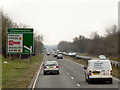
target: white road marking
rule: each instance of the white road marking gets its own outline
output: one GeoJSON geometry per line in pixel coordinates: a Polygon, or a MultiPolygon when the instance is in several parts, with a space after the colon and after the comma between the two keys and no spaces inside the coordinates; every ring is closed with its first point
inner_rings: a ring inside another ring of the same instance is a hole
{"type": "Polygon", "coordinates": [[[69,74],[68,72],[67,74],[69,74]]]}
{"type": "Polygon", "coordinates": [[[77,84],[77,86],[80,86],[80,84],[77,84]]]}
{"type": "Polygon", "coordinates": [[[114,77],[112,78],[115,80],[120,81],[120,80],[114,77]]]}
{"type": "Polygon", "coordinates": [[[84,65],[80,64],[70,60],[65,58],[67,60],[71,62],[81,66],[84,67],[84,65]]]}
{"type": "Polygon", "coordinates": [[[74,79],[72,76],[71,79],[74,79]]]}
{"type": "Polygon", "coordinates": [[[44,61],[46,56],[44,56],[44,57],[39,70],[37,74],[36,78],[33,84],[32,90],[34,90],[36,83],[37,80],[41,70],[43,64],[43,60],[44,61]]]}

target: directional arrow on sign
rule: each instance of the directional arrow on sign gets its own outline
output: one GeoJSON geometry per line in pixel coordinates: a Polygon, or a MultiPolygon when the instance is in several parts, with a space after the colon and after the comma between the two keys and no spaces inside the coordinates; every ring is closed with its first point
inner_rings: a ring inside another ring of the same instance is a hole
{"type": "Polygon", "coordinates": [[[31,51],[29,52],[32,53],[32,46],[30,46],[30,48],[26,46],[23,47],[31,51]]]}

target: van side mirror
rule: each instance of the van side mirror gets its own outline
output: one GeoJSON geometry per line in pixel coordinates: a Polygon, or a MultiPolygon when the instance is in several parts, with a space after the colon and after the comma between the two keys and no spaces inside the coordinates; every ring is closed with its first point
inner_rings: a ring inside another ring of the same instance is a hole
{"type": "Polygon", "coordinates": [[[87,66],[84,66],[85,71],[87,68],[87,66]]]}

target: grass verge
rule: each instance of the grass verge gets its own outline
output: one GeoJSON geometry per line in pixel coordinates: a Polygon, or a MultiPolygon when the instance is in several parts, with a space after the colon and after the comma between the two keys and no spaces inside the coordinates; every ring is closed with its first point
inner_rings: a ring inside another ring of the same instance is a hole
{"type": "Polygon", "coordinates": [[[42,61],[44,56],[44,54],[43,54],[36,56],[32,56],[32,62],[29,62],[31,61],[24,59],[26,60],[20,60],[20,61],[17,59],[12,61],[5,58],[2,58],[2,87],[5,88],[27,88],[29,85],[34,75],[42,61]],[[7,61],[7,64],[3,62],[6,61],[7,61]]]}
{"type": "MultiPolygon", "coordinates": [[[[66,58],[75,62],[79,63],[83,65],[87,65],[87,60],[78,59],[68,56],[63,56],[66,58]]],[[[114,76],[118,78],[120,78],[120,74],[119,71],[118,73],[119,69],[120,68],[112,67],[113,71],[113,76],[114,76]]]]}

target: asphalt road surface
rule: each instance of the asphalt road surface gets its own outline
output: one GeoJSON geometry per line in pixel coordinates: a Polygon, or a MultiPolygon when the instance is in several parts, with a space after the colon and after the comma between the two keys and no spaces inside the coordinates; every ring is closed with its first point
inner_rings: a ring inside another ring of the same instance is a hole
{"type": "Polygon", "coordinates": [[[58,75],[43,75],[43,66],[41,69],[39,76],[35,85],[35,88],[118,88],[118,80],[113,79],[113,84],[109,84],[102,82],[96,82],[92,84],[89,84],[85,82],[85,74],[84,76],[85,71],[83,67],[84,66],[79,64],[64,58],[65,59],[58,59],[54,57],[51,55],[49,56],[45,56],[44,62],[48,60],[57,61],[59,63],[60,67],[60,74],[58,75]]]}

